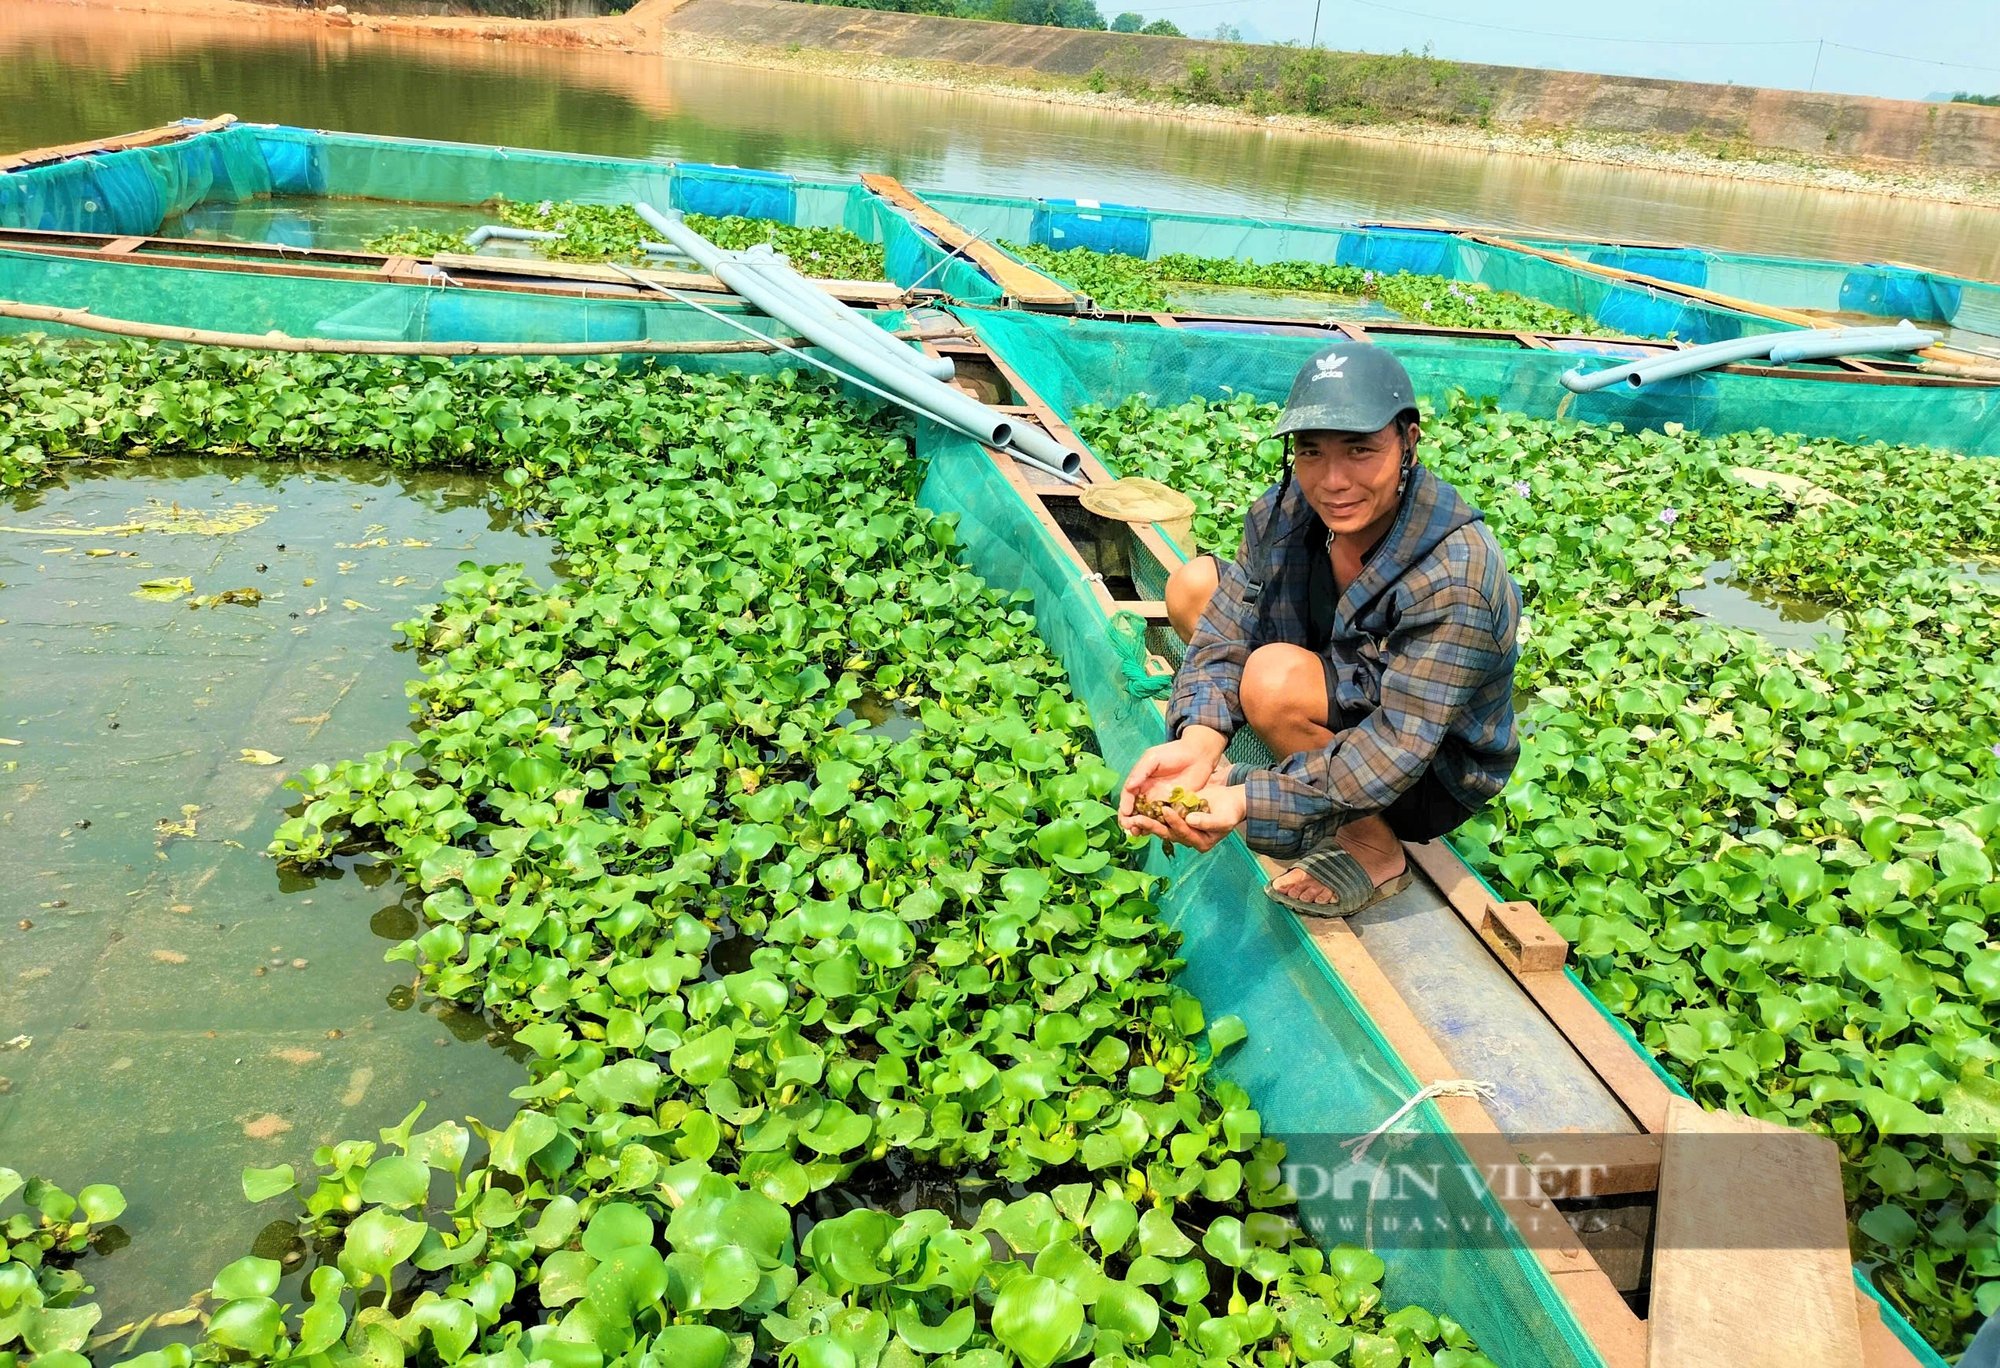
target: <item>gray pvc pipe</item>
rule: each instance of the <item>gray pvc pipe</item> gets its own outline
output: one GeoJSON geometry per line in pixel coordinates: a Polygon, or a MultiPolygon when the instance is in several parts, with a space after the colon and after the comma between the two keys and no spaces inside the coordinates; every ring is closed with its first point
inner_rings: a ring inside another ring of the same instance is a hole
{"type": "Polygon", "coordinates": [[[739,253],[725,253],[685,226],[685,221],[642,204],[634,207],[643,220],[660,231],[675,248],[715,274],[720,266],[732,265],[759,272],[774,288],[884,357],[890,364],[907,367],[936,380],[949,380],[954,372],[950,362],[939,358],[927,358],[889,338],[859,315],[787,265],[767,244],[739,253]]]}
{"type": "MultiPolygon", "coordinates": [[[[927,357],[892,338],[851,309],[818,288],[766,248],[750,248],[743,265],[788,292],[788,297],[799,300],[827,319],[849,326],[852,332],[894,364],[909,367],[936,381],[948,381],[956,371],[950,359],[927,357]]],[[[1033,464],[1074,478],[1081,472],[1081,458],[1035,426],[1024,424],[1015,426],[1012,449],[1033,464]]]]}
{"type": "Polygon", "coordinates": [[[1567,389],[1576,393],[1592,393],[1622,382],[1645,383],[1645,379],[1633,380],[1650,367],[1666,364],[1685,363],[1685,369],[1670,373],[1681,374],[1714,366],[1766,355],[1774,340],[1769,334],[1723,341],[1621,364],[1592,372],[1585,372],[1579,367],[1564,372],[1559,381],[1567,389]]]}
{"type": "Polygon", "coordinates": [[[1806,360],[1815,360],[1867,352],[1899,352],[1920,350],[1937,342],[1941,335],[1906,323],[1900,327],[1883,329],[1871,336],[1857,335],[1850,337],[1823,339],[1813,335],[1802,338],[1785,338],[1771,348],[1769,356],[1774,365],[1806,360]]]}
{"type": "MultiPolygon", "coordinates": [[[[1765,335],[1759,339],[1763,344],[1759,353],[1776,362],[1786,353],[1790,359],[1801,359],[1809,355],[1818,358],[1885,349],[1885,345],[1909,341],[1912,335],[1878,328],[1839,328],[1765,335]]],[[[1633,389],[1650,383],[1692,373],[1719,363],[1711,361],[1700,364],[1688,364],[1689,352],[1677,356],[1658,358],[1642,363],[1626,379],[1633,389]]]]}
{"type": "MultiPolygon", "coordinates": [[[[928,357],[904,345],[813,284],[767,248],[751,248],[741,264],[782,289],[829,320],[844,324],[892,363],[912,368],[935,381],[948,381],[956,371],[950,359],[928,357]]],[[[1036,426],[1024,424],[1015,427],[1012,449],[1032,464],[1073,478],[1081,472],[1081,455],[1065,447],[1036,426]]]]}
{"type": "MultiPolygon", "coordinates": [[[[642,203],[633,205],[642,219],[745,300],[846,363],[917,412],[998,448],[1015,450],[1021,459],[1070,481],[1081,468],[1081,457],[1038,431],[1016,428],[1012,420],[917,368],[907,349],[897,347],[900,357],[887,356],[875,340],[864,340],[828,317],[824,308],[782,288],[759,267],[770,264],[744,260],[742,255],[723,252],[677,219],[642,203]]],[[[895,343],[856,316],[856,322],[893,348],[895,343]]],[[[853,314],[808,283],[809,294],[853,314]]]]}
{"type": "Polygon", "coordinates": [[[1011,420],[913,368],[896,366],[871,346],[775,286],[760,273],[745,266],[681,224],[640,203],[634,207],[648,223],[749,303],[830,353],[917,411],[998,448],[1011,445],[1015,434],[1011,420]]]}
{"type": "Polygon", "coordinates": [[[1846,327],[1830,329],[1790,331],[1731,339],[1630,362],[1589,373],[1573,368],[1560,377],[1565,388],[1577,393],[1592,393],[1623,382],[1637,388],[1657,380],[1670,379],[1725,364],[1765,357],[1778,361],[1826,357],[1876,350],[1893,350],[1930,345],[1937,336],[1905,327],[1846,327]]]}
{"type": "Polygon", "coordinates": [[[544,242],[558,239],[562,236],[559,232],[516,228],[500,225],[483,225],[467,235],[466,242],[475,249],[490,240],[544,242]]]}
{"type": "Polygon", "coordinates": [[[1053,470],[1070,479],[1079,476],[1082,466],[1081,455],[1065,447],[1039,428],[1031,425],[1022,425],[1016,429],[1012,450],[1029,459],[1029,463],[1053,470]]]}
{"type": "Polygon", "coordinates": [[[911,367],[934,379],[947,382],[955,373],[953,363],[945,358],[927,356],[890,337],[866,319],[816,286],[775,254],[760,254],[752,248],[740,265],[757,273],[776,287],[834,325],[849,330],[857,339],[879,351],[889,362],[911,367]]]}

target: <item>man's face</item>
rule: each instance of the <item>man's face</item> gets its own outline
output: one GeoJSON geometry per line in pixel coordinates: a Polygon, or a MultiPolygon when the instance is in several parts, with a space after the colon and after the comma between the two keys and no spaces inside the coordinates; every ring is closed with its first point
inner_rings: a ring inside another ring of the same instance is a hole
{"type": "Polygon", "coordinates": [[[1394,422],[1372,433],[1320,431],[1299,432],[1293,436],[1294,478],[1313,509],[1334,535],[1347,536],[1374,528],[1385,532],[1396,511],[1404,440],[1398,423],[1394,422]]]}

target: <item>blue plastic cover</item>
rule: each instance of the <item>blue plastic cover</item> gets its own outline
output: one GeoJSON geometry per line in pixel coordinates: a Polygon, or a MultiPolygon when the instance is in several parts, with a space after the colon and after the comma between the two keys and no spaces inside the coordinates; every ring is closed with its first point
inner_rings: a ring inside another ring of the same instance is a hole
{"type": "Polygon", "coordinates": [[[1868,265],[1850,271],[1842,282],[1839,307],[1843,312],[1867,314],[1916,322],[1949,322],[1956,315],[1963,294],[1962,287],[1920,271],[1884,265],[1868,265]]]}
{"type": "Polygon", "coordinates": [[[1407,272],[1415,274],[1456,276],[1453,254],[1458,244],[1456,236],[1435,230],[1371,228],[1364,232],[1343,233],[1336,247],[1335,264],[1373,270],[1384,273],[1407,272]]]}
{"type": "Polygon", "coordinates": [[[155,233],[163,220],[206,200],[235,201],[269,192],[269,174],[251,131],[236,127],[160,145],[78,157],[0,175],[0,226],[120,235],[155,233]]]}
{"type": "Polygon", "coordinates": [[[1616,246],[1594,248],[1586,256],[1591,263],[1651,276],[1655,278],[1699,287],[1708,284],[1708,259],[1699,252],[1664,249],[1632,249],[1616,246]]]}
{"type": "Polygon", "coordinates": [[[320,195],[325,193],[326,177],[322,148],[318,142],[286,139],[259,138],[258,145],[269,171],[271,193],[289,195],[320,195]]]}
{"type": "Polygon", "coordinates": [[[1627,336],[1674,339],[1694,344],[1726,340],[1779,325],[1769,324],[1724,310],[1707,308],[1679,296],[1655,293],[1644,287],[1630,286],[1607,292],[1597,312],[1597,321],[1604,327],[1627,336]]]}
{"type": "Polygon", "coordinates": [[[797,186],[794,177],[784,173],[691,163],[677,163],[673,170],[674,205],[682,211],[720,217],[735,215],[776,220],[788,224],[796,223],[797,186]]]}
{"type": "Polygon", "coordinates": [[[1144,258],[1150,257],[1151,217],[1147,211],[1129,206],[1074,200],[1037,200],[1033,213],[1030,242],[1059,251],[1080,248],[1144,258]]]}

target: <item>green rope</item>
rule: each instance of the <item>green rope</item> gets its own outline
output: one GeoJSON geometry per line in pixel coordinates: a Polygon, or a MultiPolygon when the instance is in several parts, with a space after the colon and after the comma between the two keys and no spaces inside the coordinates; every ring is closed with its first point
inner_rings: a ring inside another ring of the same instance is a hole
{"type": "Polygon", "coordinates": [[[1148,625],[1144,617],[1129,611],[1120,611],[1113,615],[1109,623],[1114,646],[1118,653],[1127,691],[1137,698],[1155,698],[1167,696],[1173,687],[1173,676],[1151,673],[1147,668],[1148,649],[1146,639],[1148,625]]]}

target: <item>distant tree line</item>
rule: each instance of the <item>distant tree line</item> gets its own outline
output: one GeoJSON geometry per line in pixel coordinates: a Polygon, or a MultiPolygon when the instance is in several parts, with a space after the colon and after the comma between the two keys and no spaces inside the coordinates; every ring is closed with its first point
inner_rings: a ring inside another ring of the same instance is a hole
{"type": "Polygon", "coordinates": [[[2000,106],[2000,95],[1984,95],[1961,91],[1953,94],[1950,98],[1951,102],[1991,106],[2000,106]]]}
{"type": "Polygon", "coordinates": [[[1182,31],[1170,21],[1161,18],[1149,22],[1137,13],[1123,11],[1107,22],[1094,0],[803,0],[807,3],[827,4],[842,7],[1077,29],[1182,37],[1182,31]]]}

